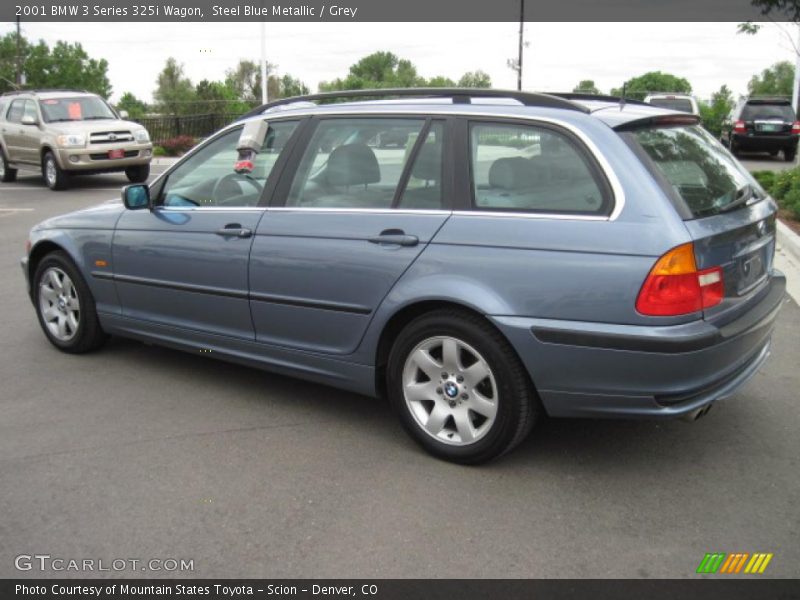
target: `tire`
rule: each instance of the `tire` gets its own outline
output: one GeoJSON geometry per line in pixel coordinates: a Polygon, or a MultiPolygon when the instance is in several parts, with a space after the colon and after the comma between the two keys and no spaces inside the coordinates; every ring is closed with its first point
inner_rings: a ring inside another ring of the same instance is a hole
{"type": "Polygon", "coordinates": [[[740,151],[738,145],[731,139],[729,143],[729,149],[732,155],[736,157],[740,156],[740,151]]]}
{"type": "Polygon", "coordinates": [[[148,164],[130,167],[124,170],[128,180],[132,183],[142,183],[146,182],[150,174],[150,165],[148,164]]]}
{"type": "Polygon", "coordinates": [[[58,349],[68,353],[79,354],[94,350],[102,346],[107,338],[101,327],[98,319],[94,300],[88,287],[77,269],[65,253],[56,251],[46,255],[37,267],[33,279],[34,304],[39,322],[48,340],[58,349]]]}
{"type": "Polygon", "coordinates": [[[783,153],[784,155],[784,160],[787,162],[792,162],[796,159],[797,149],[795,148],[792,148],[788,149],[784,149],[783,153]]]}
{"type": "Polygon", "coordinates": [[[17,176],[17,170],[10,167],[4,152],[0,146],[0,181],[6,183],[15,181],[17,176]]]}
{"type": "Polygon", "coordinates": [[[42,162],[42,172],[45,182],[49,189],[56,191],[65,190],[68,186],[68,176],[66,172],[60,168],[52,152],[48,151],[43,157],[42,162]]]}
{"type": "Polygon", "coordinates": [[[407,325],[397,337],[390,352],[387,369],[387,389],[390,402],[410,436],[432,455],[453,462],[464,464],[477,464],[494,459],[513,449],[528,435],[542,410],[524,367],[508,341],[487,320],[468,312],[454,309],[433,311],[419,317],[407,325]]]}

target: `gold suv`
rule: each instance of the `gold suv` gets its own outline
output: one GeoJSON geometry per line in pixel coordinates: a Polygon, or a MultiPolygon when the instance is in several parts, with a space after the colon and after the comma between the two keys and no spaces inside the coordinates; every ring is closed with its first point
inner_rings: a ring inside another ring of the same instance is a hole
{"type": "Polygon", "coordinates": [[[0,181],[9,182],[14,180],[19,169],[41,171],[49,188],[53,190],[62,190],[68,187],[70,174],[88,174],[124,171],[130,181],[136,183],[145,182],[149,176],[149,167],[152,156],[152,147],[147,130],[139,124],[124,119],[128,114],[118,113],[100,96],[88,92],[68,90],[26,90],[0,95],[0,181]]]}

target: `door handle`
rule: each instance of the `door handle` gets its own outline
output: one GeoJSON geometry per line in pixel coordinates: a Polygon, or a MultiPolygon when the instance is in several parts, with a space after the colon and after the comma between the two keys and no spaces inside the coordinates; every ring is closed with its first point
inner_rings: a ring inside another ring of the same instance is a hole
{"type": "Polygon", "coordinates": [[[215,234],[225,237],[229,237],[248,238],[252,236],[252,230],[244,227],[237,223],[225,225],[225,227],[217,230],[215,234]]]}
{"type": "Polygon", "coordinates": [[[419,244],[418,236],[408,235],[402,230],[398,229],[388,229],[383,231],[377,236],[371,237],[367,240],[371,243],[383,245],[397,245],[410,247],[419,244]]]}

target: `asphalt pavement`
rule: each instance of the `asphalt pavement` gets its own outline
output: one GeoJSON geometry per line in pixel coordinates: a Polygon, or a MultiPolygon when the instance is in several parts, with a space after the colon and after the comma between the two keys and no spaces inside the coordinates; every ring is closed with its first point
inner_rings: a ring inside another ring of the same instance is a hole
{"type": "Polygon", "coordinates": [[[68,192],[50,193],[36,176],[24,176],[16,184],[0,184],[0,350],[0,577],[80,576],[293,577],[437,577],[460,578],[547,577],[691,577],[707,552],[767,552],[775,554],[763,577],[800,577],[800,343],[800,308],[787,298],[775,333],[772,357],[747,386],[696,423],[568,420],[543,420],[521,447],[499,461],[480,467],[462,467],[431,459],[405,436],[386,403],[301,381],[127,340],[112,339],[102,351],[82,356],[63,355],[46,342],[25,292],[19,265],[29,227],[44,218],[115,197],[126,179],[116,176],[85,178],[68,192]],[[193,561],[193,571],[169,572],[131,569],[120,572],[17,571],[14,557],[38,554],[67,560],[166,559],[193,561]]]}

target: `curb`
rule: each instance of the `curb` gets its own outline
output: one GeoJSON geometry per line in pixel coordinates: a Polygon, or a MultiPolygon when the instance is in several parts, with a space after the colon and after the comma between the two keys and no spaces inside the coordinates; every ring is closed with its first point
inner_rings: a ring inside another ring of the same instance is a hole
{"type": "Polygon", "coordinates": [[[777,220],[777,242],[781,245],[784,250],[792,255],[794,259],[800,262],[800,235],[797,234],[780,220],[777,220]]]}
{"type": "Polygon", "coordinates": [[[155,157],[151,159],[151,165],[160,166],[170,166],[176,163],[179,159],[179,157],[155,157]]]}

